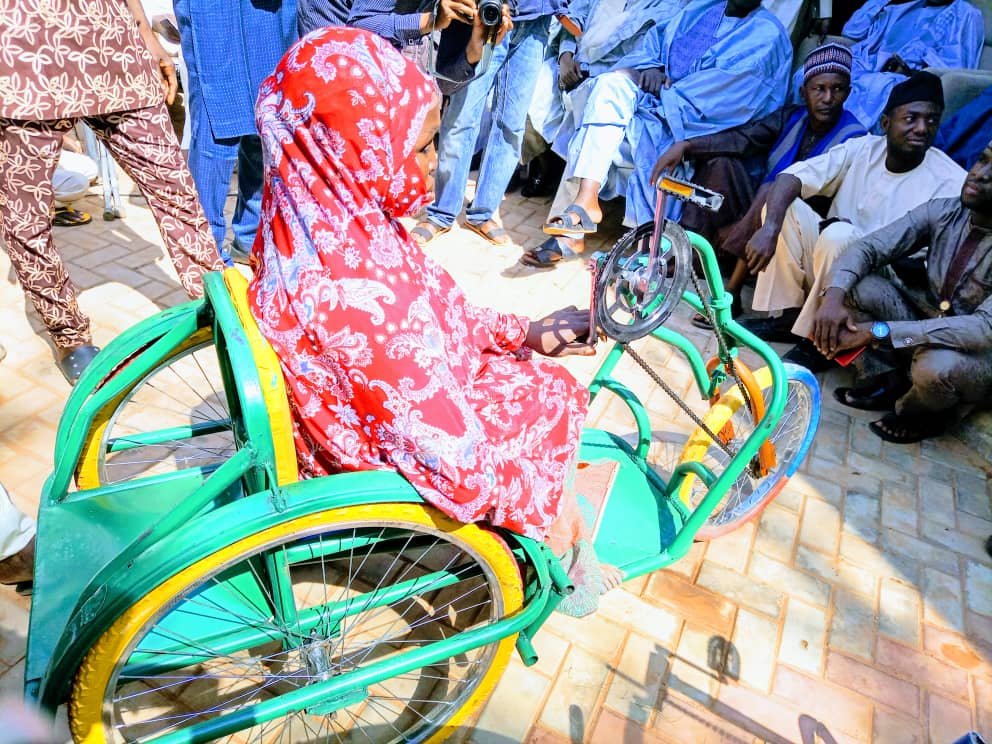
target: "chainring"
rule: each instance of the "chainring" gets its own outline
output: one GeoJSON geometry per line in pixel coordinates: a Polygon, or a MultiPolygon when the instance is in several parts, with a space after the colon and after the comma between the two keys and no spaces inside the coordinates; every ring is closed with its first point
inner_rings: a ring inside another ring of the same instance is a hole
{"type": "Polygon", "coordinates": [[[663,324],[680,302],[689,280],[692,267],[692,252],[688,237],[683,228],[666,219],[663,232],[659,239],[655,267],[649,267],[650,246],[654,236],[654,223],[644,224],[624,235],[616,244],[599,269],[594,292],[596,321],[600,329],[609,337],[621,342],[630,342],[647,335],[663,324]]]}

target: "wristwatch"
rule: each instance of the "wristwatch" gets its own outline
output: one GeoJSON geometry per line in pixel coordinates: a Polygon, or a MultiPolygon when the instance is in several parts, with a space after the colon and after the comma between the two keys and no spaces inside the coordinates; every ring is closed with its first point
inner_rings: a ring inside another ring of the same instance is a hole
{"type": "Polygon", "coordinates": [[[890,337],[890,327],[886,322],[880,321],[873,322],[870,330],[872,335],[876,342],[881,342],[890,337]]]}

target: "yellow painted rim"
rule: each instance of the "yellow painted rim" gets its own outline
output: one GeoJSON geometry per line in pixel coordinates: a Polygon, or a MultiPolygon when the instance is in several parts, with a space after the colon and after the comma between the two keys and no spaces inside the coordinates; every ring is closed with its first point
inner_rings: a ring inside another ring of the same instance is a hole
{"type": "Polygon", "coordinates": [[[289,406],[283,373],[277,356],[268,342],[261,333],[249,307],[247,296],[248,281],[237,269],[230,268],[223,271],[223,278],[229,292],[234,308],[246,335],[258,372],[262,395],[268,415],[274,451],[276,478],[278,485],[285,485],[299,480],[298,464],[293,434],[293,421],[289,406]]]}
{"type": "MultiPolygon", "coordinates": [[[[288,521],[253,534],[219,550],[180,572],[149,592],[121,615],[88,651],[75,677],[69,703],[69,721],[74,740],[86,744],[104,744],[110,741],[103,723],[104,702],[117,660],[125,654],[134,639],[163,608],[204,577],[265,546],[297,533],[305,533],[314,528],[352,521],[403,522],[430,527],[456,536],[471,547],[492,569],[503,595],[504,613],[508,616],[518,611],[522,605],[523,593],[519,571],[506,546],[494,536],[474,524],[462,525],[430,507],[413,504],[373,504],[327,510],[288,521]]],[[[461,723],[486,700],[499,680],[513,650],[516,636],[512,635],[499,641],[489,668],[465,703],[428,741],[432,743],[440,742],[457,731],[461,723]]]]}
{"type": "MultiPolygon", "coordinates": [[[[134,389],[143,382],[144,378],[132,387],[123,391],[104,406],[95,416],[86,439],[77,465],[76,474],[77,487],[81,490],[97,488],[102,485],[99,475],[99,460],[100,452],[106,430],[121,404],[134,389]]],[[[212,328],[201,328],[173,350],[169,357],[164,360],[162,367],[191,348],[213,340],[212,328]]]]}
{"type": "MultiPolygon", "coordinates": [[[[745,402],[739,389],[734,385],[714,404],[704,418],[704,422],[712,431],[719,432],[730,420],[733,415],[745,402]]],[[[712,443],[708,434],[700,427],[693,432],[686,443],[679,459],[679,463],[702,460],[712,443]]],[[[758,389],[764,390],[772,385],[771,373],[768,367],[763,367],[754,371],[754,379],[758,389]]],[[[679,495],[685,504],[689,506],[692,487],[697,476],[688,474],[680,486],[679,495]]]]}

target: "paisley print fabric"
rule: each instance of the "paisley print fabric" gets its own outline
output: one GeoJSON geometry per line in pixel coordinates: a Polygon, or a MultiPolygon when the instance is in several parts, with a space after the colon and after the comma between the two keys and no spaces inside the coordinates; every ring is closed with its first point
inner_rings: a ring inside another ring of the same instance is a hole
{"type": "Polygon", "coordinates": [[[161,82],[153,61],[137,30],[137,26],[125,0],[0,0],[0,116],[20,120],[51,120],[129,110],[153,106],[163,100],[161,82]]]}
{"type": "Polygon", "coordinates": [[[412,151],[427,115],[439,98],[435,86],[385,40],[358,29],[324,28],[294,45],[261,89],[256,112],[266,160],[261,229],[253,253],[256,275],[248,291],[253,314],[281,360],[296,421],[296,442],[303,473],[313,476],[342,471],[394,468],[402,473],[426,500],[462,522],[486,520],[540,540],[560,511],[563,486],[575,456],[588,393],[557,363],[522,354],[528,320],[471,305],[449,275],[414,244],[397,218],[417,211],[430,197],[412,151]]]}

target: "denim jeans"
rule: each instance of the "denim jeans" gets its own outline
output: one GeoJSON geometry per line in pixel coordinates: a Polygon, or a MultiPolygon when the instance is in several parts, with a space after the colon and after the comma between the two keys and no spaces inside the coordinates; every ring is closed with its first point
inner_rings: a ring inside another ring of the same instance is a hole
{"type": "Polygon", "coordinates": [[[505,40],[494,51],[490,66],[485,73],[453,94],[443,116],[441,125],[435,201],[427,210],[428,220],[441,227],[450,227],[461,210],[473,152],[487,99],[493,90],[492,126],[484,147],[475,196],[465,215],[471,223],[481,224],[491,219],[498,208],[519,159],[527,113],[547,43],[550,17],[544,16],[533,20],[518,22],[505,40]]]}

